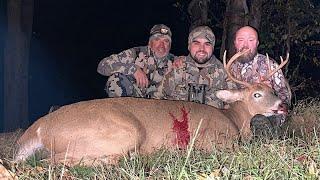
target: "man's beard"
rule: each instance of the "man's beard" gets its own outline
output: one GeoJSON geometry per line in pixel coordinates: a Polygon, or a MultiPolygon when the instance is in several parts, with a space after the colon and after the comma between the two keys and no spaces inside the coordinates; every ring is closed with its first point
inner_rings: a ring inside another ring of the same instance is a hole
{"type": "MultiPolygon", "coordinates": [[[[241,63],[247,63],[253,60],[254,58],[257,54],[257,50],[256,50],[253,52],[249,51],[249,52],[239,57],[237,61],[239,61],[241,63]]],[[[249,48],[243,48],[237,51],[237,52],[246,50],[247,49],[249,48]]]]}
{"type": "Polygon", "coordinates": [[[201,52],[196,52],[196,54],[193,56],[191,57],[199,64],[204,64],[210,60],[211,56],[209,58],[209,54],[206,55],[208,56],[201,58],[202,59],[197,58],[197,53],[199,53],[201,52]]]}
{"type": "Polygon", "coordinates": [[[167,57],[167,56],[169,53],[168,52],[164,52],[158,53],[160,52],[153,51],[153,54],[155,58],[160,59],[167,57]]]}
{"type": "Polygon", "coordinates": [[[151,49],[153,53],[153,54],[157,59],[161,59],[165,57],[169,54],[169,51],[165,48],[161,48],[163,49],[157,48],[159,49],[151,49]]]}

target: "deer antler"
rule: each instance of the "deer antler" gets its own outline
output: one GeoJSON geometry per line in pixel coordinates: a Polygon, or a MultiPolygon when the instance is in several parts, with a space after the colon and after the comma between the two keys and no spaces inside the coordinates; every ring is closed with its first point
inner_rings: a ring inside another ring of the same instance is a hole
{"type": "Polygon", "coordinates": [[[224,53],[223,57],[223,61],[224,67],[226,71],[229,78],[233,81],[237,83],[245,86],[248,87],[250,86],[250,84],[244,81],[237,80],[235,77],[234,78],[230,72],[230,68],[231,64],[241,56],[249,51],[249,49],[247,50],[241,51],[236,53],[236,54],[232,56],[228,62],[227,64],[226,61],[226,50],[224,53]]]}
{"type": "Polygon", "coordinates": [[[271,71],[270,60],[268,54],[266,54],[267,58],[267,62],[269,71],[268,75],[266,76],[266,80],[268,79],[279,70],[288,62],[289,58],[289,53],[287,53],[287,54],[285,62],[282,57],[283,56],[280,56],[281,62],[281,63],[274,71],[270,72],[271,71]]]}

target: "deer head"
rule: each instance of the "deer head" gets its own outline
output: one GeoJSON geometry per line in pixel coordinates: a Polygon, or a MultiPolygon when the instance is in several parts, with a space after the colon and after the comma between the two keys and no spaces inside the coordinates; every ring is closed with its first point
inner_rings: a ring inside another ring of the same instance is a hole
{"type": "MultiPolygon", "coordinates": [[[[248,103],[248,110],[251,115],[262,114],[266,116],[270,116],[274,114],[281,114],[286,112],[286,110],[281,110],[280,106],[281,106],[282,101],[275,95],[274,90],[267,85],[262,82],[250,84],[250,83],[236,79],[231,73],[230,70],[231,65],[241,56],[246,53],[247,49],[246,51],[239,52],[232,56],[228,62],[226,62],[226,52],[224,53],[223,60],[224,67],[227,73],[229,79],[236,83],[240,84],[246,87],[246,88],[240,90],[224,90],[216,92],[217,97],[224,101],[228,103],[239,101],[248,103]]],[[[269,78],[288,62],[288,55],[284,62],[281,56],[281,61],[282,61],[281,65],[273,71],[269,71],[269,73],[266,78],[269,78]]],[[[267,63],[270,64],[268,56],[267,57],[267,63]]],[[[270,65],[269,67],[270,70],[270,65]]]]}

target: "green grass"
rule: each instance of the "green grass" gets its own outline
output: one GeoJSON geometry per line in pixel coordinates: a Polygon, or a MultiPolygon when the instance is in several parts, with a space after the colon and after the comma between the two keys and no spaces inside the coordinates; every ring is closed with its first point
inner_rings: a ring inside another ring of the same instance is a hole
{"type": "Polygon", "coordinates": [[[99,165],[91,167],[78,166],[72,167],[68,167],[61,165],[52,165],[48,162],[44,161],[40,161],[35,158],[29,159],[26,163],[18,164],[11,164],[9,159],[5,159],[6,167],[12,171],[21,179],[127,179],[231,179],[319,179],[320,163],[320,148],[318,127],[320,114],[320,105],[319,100],[312,99],[300,102],[296,104],[291,113],[291,117],[287,126],[287,133],[284,139],[257,139],[251,142],[241,143],[237,148],[231,149],[218,149],[213,147],[212,152],[208,153],[201,151],[195,150],[191,147],[187,150],[183,150],[171,152],[165,149],[161,149],[149,155],[136,155],[132,157],[123,157],[117,166],[99,165]]]}
{"type": "Polygon", "coordinates": [[[180,179],[201,179],[201,177],[211,177],[227,179],[241,179],[245,178],[262,179],[310,179],[319,178],[318,174],[320,159],[320,151],[316,136],[312,142],[306,142],[298,138],[293,138],[282,140],[270,140],[258,141],[241,145],[236,151],[215,149],[210,153],[206,153],[199,151],[191,151],[189,159],[187,159],[187,152],[183,151],[171,152],[164,150],[160,150],[149,156],[138,156],[130,159],[122,158],[118,166],[113,166],[99,165],[92,167],[76,166],[71,168],[60,166],[51,166],[47,163],[39,161],[36,166],[29,161],[28,163],[16,165],[13,169],[19,175],[19,179],[58,179],[62,177],[68,179],[68,178],[81,179],[180,179]]]}

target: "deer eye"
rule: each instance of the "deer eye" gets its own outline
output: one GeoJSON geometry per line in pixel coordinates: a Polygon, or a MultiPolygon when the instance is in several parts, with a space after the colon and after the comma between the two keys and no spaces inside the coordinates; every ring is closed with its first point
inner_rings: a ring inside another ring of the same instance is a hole
{"type": "Polygon", "coordinates": [[[260,93],[254,93],[253,97],[254,96],[256,98],[258,98],[262,96],[260,93]]]}

